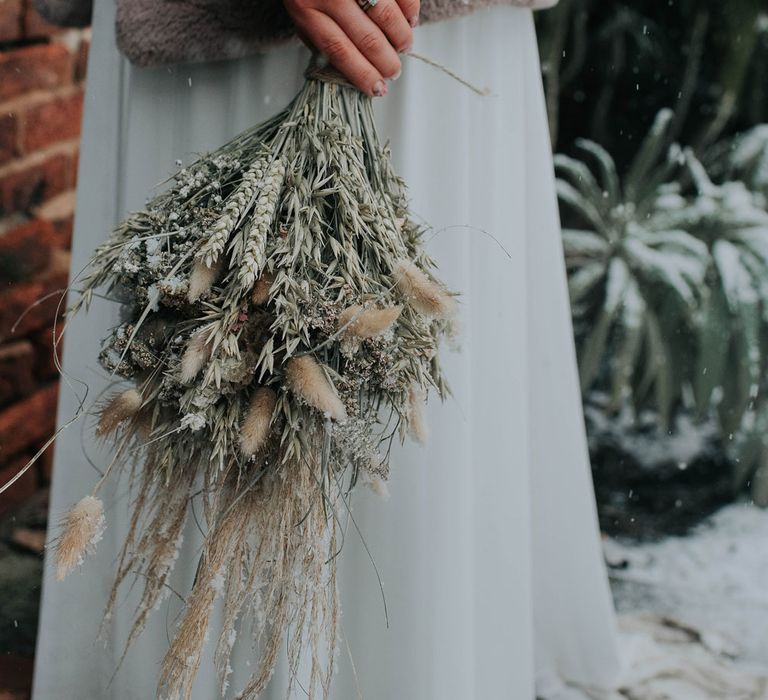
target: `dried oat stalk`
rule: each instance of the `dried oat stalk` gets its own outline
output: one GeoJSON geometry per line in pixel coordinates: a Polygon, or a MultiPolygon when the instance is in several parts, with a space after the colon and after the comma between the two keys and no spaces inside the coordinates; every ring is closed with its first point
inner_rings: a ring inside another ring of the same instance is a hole
{"type": "Polygon", "coordinates": [[[118,586],[138,573],[143,592],[129,641],[137,639],[150,613],[171,591],[169,580],[194,499],[199,500],[208,525],[198,570],[161,671],[161,696],[189,698],[214,605],[223,605],[223,627],[216,631],[216,658],[223,694],[227,692],[230,654],[240,620],[249,617],[263,652],[252,678],[236,697],[255,698],[266,687],[290,626],[289,665],[295,675],[302,654],[309,654],[310,678],[300,679],[310,697],[329,697],[338,615],[335,580],[336,532],[348,492],[360,481],[384,493],[391,441],[424,434],[419,405],[431,388],[443,397],[447,391],[438,363],[438,342],[451,325],[456,300],[434,276],[433,265],[420,246],[423,229],[410,218],[404,184],[391,168],[389,152],[377,138],[370,100],[354,89],[316,74],[283,112],[178,172],[170,188],[120,225],[92,257],[82,296],[71,312],[87,306],[96,289],[104,287],[124,301],[124,321],[106,338],[100,358],[104,367],[133,384],[106,405],[98,430],[118,440],[117,464],[127,464],[134,493],[133,514],[108,611],[115,604],[118,586]]]}

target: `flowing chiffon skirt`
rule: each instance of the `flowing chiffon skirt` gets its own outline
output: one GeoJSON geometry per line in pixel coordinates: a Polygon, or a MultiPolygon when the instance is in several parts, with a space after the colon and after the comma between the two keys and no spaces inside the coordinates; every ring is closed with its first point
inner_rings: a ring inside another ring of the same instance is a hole
{"type": "MultiPolygon", "coordinates": [[[[426,447],[405,446],[392,457],[391,498],[385,502],[368,492],[355,495],[353,511],[359,531],[348,529],[341,565],[342,632],[333,700],[533,700],[537,676],[610,686],[618,671],[615,621],[600,548],[581,409],[550,153],[532,16],[528,9],[499,7],[417,30],[415,49],[491,92],[483,98],[416,59],[406,59],[402,76],[377,104],[379,131],[391,141],[396,166],[409,184],[414,211],[433,227],[429,245],[445,280],[461,293],[462,348],[443,359],[455,395],[444,404],[432,402],[427,413],[431,436],[426,447]]],[[[96,0],[89,67],[73,257],[73,277],[81,270],[92,250],[129,211],[141,207],[154,186],[172,172],[176,159],[187,162],[282,108],[298,90],[309,54],[300,46],[286,46],[252,59],[218,64],[140,69],[129,65],[114,48],[114,0],[96,0]]],[[[38,700],[146,700],[154,697],[159,667],[180,606],[173,598],[157,612],[116,673],[133,610],[132,592],[123,590],[117,612],[106,624],[107,642],[96,639],[130,506],[124,481],[105,494],[108,528],[97,553],[63,583],[56,582],[50,560],[46,567],[33,699],[38,700]]],[[[67,331],[59,422],[71,418],[87,383],[90,403],[109,383],[96,361],[100,340],[118,317],[116,304],[97,300],[89,314],[76,318],[67,331]]],[[[51,523],[91,489],[109,453],[91,439],[92,417],[65,431],[57,442],[51,502],[51,523]]],[[[191,523],[173,583],[179,591],[189,587],[196,567],[196,527],[191,523]]],[[[253,649],[243,628],[233,661],[233,693],[252,670],[253,649]]],[[[207,700],[219,697],[212,665],[205,658],[193,698],[207,700]]],[[[265,697],[283,698],[286,678],[281,665],[265,697]]]]}

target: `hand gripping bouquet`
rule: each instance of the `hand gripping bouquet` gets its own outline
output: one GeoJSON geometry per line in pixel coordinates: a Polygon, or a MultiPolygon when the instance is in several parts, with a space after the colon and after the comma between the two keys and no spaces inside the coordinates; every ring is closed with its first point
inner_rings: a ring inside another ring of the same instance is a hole
{"type": "MultiPolygon", "coordinates": [[[[99,359],[105,369],[125,379],[131,386],[103,400],[95,433],[115,440],[114,456],[107,472],[119,469],[128,477],[132,494],[130,523],[106,614],[116,606],[119,586],[130,577],[142,588],[128,644],[136,640],[151,613],[171,592],[170,578],[193,506],[199,503],[207,523],[197,568],[161,669],[160,696],[189,698],[206,638],[211,635],[223,695],[227,692],[230,654],[239,628],[253,629],[260,659],[239,698],[255,698],[266,686],[285,643],[292,683],[304,654],[309,677],[301,683],[310,696],[328,697],[337,632],[336,561],[351,491],[361,482],[382,491],[389,472],[388,456],[393,439],[423,438],[421,409],[430,388],[443,398],[447,391],[438,362],[438,341],[451,327],[456,299],[432,274],[433,264],[420,246],[423,229],[409,215],[405,184],[392,170],[389,153],[376,134],[371,101],[330,70],[312,64],[303,88],[286,110],[176,173],[169,188],[123,222],[94,254],[83,278],[82,294],[69,312],[86,308],[99,287],[120,301],[123,320],[105,340],[99,359]],[[223,625],[208,630],[214,606],[223,607],[223,625]]],[[[105,520],[98,493],[103,480],[68,513],[57,541],[58,575],[63,578],[97,543],[105,520]]]]}

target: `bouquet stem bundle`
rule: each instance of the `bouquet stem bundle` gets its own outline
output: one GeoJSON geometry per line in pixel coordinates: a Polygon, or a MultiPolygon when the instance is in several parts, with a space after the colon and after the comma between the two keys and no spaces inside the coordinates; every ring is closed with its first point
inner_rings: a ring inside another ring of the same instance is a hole
{"type": "MultiPolygon", "coordinates": [[[[106,369],[128,380],[133,386],[106,400],[96,433],[115,438],[114,464],[128,473],[133,491],[132,517],[107,612],[115,606],[119,585],[138,573],[142,590],[128,644],[139,636],[150,614],[172,591],[169,582],[194,502],[201,502],[207,525],[197,571],[161,670],[160,694],[189,699],[215,604],[223,607],[223,624],[214,641],[222,694],[227,692],[232,647],[244,619],[252,624],[261,655],[255,671],[237,698],[255,698],[267,686],[286,635],[292,684],[304,654],[309,655],[309,677],[301,682],[310,697],[328,697],[336,643],[338,611],[335,564],[350,491],[361,481],[381,490],[388,476],[391,441],[424,435],[421,407],[430,389],[442,397],[448,392],[438,362],[438,340],[451,329],[456,300],[432,274],[433,264],[420,245],[424,229],[410,218],[404,182],[393,172],[389,153],[376,134],[371,100],[325,69],[311,68],[303,89],[284,111],[178,172],[167,190],[127,219],[94,254],[72,313],[88,306],[98,288],[105,287],[122,302],[123,321],[106,340],[99,359],[106,369]]],[[[85,541],[82,552],[59,548],[63,573],[71,569],[93,545],[93,536],[73,540],[70,521],[95,531],[102,515],[87,498],[66,521],[60,542],[85,541]]]]}

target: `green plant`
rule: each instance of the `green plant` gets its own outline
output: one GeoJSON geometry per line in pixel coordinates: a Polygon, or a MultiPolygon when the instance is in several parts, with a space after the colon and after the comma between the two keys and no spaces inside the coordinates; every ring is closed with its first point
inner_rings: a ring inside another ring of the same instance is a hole
{"type": "Polygon", "coordinates": [[[657,410],[662,427],[668,427],[676,410],[686,410],[705,422],[715,412],[727,452],[734,466],[734,488],[740,488],[754,476],[753,491],[756,500],[768,504],[768,402],[761,397],[768,360],[768,215],[765,192],[768,157],[768,129],[757,129],[713,150],[710,160],[718,165],[719,180],[715,182],[691,149],[667,148],[672,116],[669,111],[661,111],[622,183],[612,158],[599,145],[581,140],[577,145],[596,163],[597,177],[584,161],[557,155],[558,189],[566,225],[563,233],[579,352],[582,386],[585,392],[595,389],[609,393],[608,411],[616,412],[628,403],[657,410]]]}
{"type": "Polygon", "coordinates": [[[596,176],[585,162],[561,155],[556,156],[558,193],[564,210],[564,244],[569,272],[569,283],[579,344],[581,384],[585,392],[599,384],[608,385],[611,396],[610,408],[615,411],[629,398],[638,406],[651,400],[667,425],[676,402],[682,397],[696,311],[708,262],[707,248],[701,241],[667,218],[668,209],[678,204],[677,195],[668,188],[669,177],[679,168],[680,150],[667,148],[667,135],[674,115],[666,110],[659,114],[622,183],[612,157],[597,144],[584,140],[577,141],[578,148],[594,161],[598,172],[596,176]]]}

